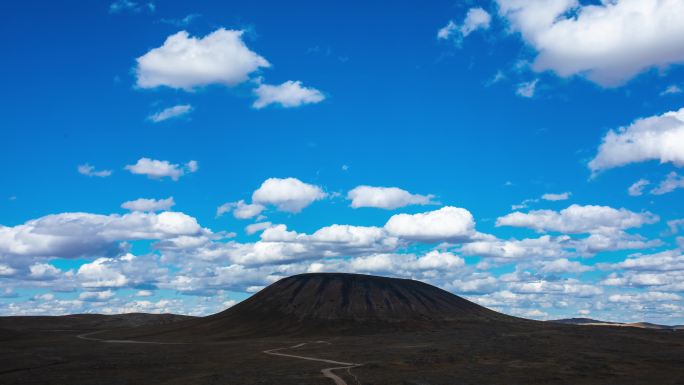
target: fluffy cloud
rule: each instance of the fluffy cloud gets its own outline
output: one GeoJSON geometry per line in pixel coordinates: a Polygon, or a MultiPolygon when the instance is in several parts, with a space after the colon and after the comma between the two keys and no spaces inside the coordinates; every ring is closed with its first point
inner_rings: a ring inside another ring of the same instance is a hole
{"type": "Polygon", "coordinates": [[[684,256],[681,250],[676,249],[674,250],[668,250],[653,254],[631,256],[622,262],[611,264],[604,264],[600,266],[607,270],[613,270],[617,269],[621,273],[615,272],[608,275],[602,282],[603,285],[622,287],[653,288],[659,291],[670,292],[679,292],[684,291],[684,256]]]}
{"type": "Polygon", "coordinates": [[[202,229],[194,218],[180,212],[163,212],[159,214],[135,212],[124,215],[101,215],[85,213],[68,213],[49,215],[12,227],[0,226],[0,256],[48,257],[67,258],[88,257],[117,254],[122,250],[119,241],[150,239],[166,239],[184,236],[198,236],[209,231],[202,229]]]}
{"type": "Polygon", "coordinates": [[[82,292],[79,296],[79,300],[84,301],[99,302],[103,302],[108,300],[114,297],[114,292],[110,290],[103,291],[98,291],[82,292]]]}
{"type": "MultiPolygon", "coordinates": [[[[562,263],[567,257],[576,256],[591,256],[601,252],[621,250],[630,250],[643,249],[660,246],[662,242],[658,240],[648,240],[638,235],[633,235],[617,229],[601,228],[600,232],[591,234],[584,238],[575,238],[565,235],[554,237],[545,235],[538,238],[501,240],[493,237],[488,237],[464,244],[460,249],[462,254],[488,258],[496,264],[507,264],[513,262],[547,260],[552,259],[562,263]]],[[[491,265],[490,261],[484,261],[479,264],[485,268],[491,265]]]]}
{"type": "MultiPolygon", "coordinates": [[[[140,313],[164,314],[173,313],[178,313],[179,310],[188,308],[184,306],[180,300],[174,300],[162,299],[157,301],[138,300],[125,303],[118,301],[114,304],[102,308],[101,312],[104,314],[140,313]]],[[[193,311],[189,311],[189,315],[198,315],[193,311]]],[[[224,308],[219,307],[222,311],[224,308]]]]}
{"type": "MultiPolygon", "coordinates": [[[[634,222],[623,218],[617,227],[598,226],[601,230],[582,240],[576,237],[543,235],[536,239],[502,240],[476,232],[473,218],[465,209],[447,208],[414,215],[404,214],[392,216],[384,227],[335,224],[323,227],[311,233],[302,233],[265,222],[252,224],[247,231],[263,231],[256,242],[241,243],[201,228],[194,219],[179,213],[134,212],[126,215],[100,215],[77,213],[60,214],[61,220],[22,229],[18,227],[0,227],[0,274],[10,287],[31,287],[61,293],[51,299],[43,298],[34,300],[31,308],[9,301],[0,302],[0,314],[46,314],[80,312],[116,313],[123,311],[170,311],[205,315],[223,309],[232,299],[223,297],[223,291],[253,292],[283,277],[308,271],[334,271],[367,273],[418,279],[458,293],[465,293],[473,300],[511,314],[522,314],[541,307],[550,316],[557,317],[559,311],[575,314],[577,309],[592,309],[592,314],[601,315],[590,303],[622,304],[608,301],[609,295],[625,294],[623,287],[646,287],[665,294],[681,287],[684,275],[676,266],[683,265],[680,252],[675,251],[650,262],[651,269],[665,267],[669,270],[647,270],[630,266],[611,266],[607,269],[621,272],[606,278],[608,295],[591,283],[595,278],[577,275],[590,282],[564,277],[560,274],[580,274],[593,268],[572,259],[585,250],[612,243],[648,243],[639,237],[624,233],[619,227],[629,228],[634,222]],[[516,264],[516,272],[496,277],[483,264],[493,260],[485,259],[476,266],[466,264],[462,255],[473,255],[516,264]],[[62,271],[40,259],[40,255],[64,258],[79,256],[96,258],[75,270],[62,271]],[[152,294],[151,290],[170,290],[185,294],[172,304],[141,300],[131,301],[129,293],[139,292],[136,297],[152,294]],[[154,240],[151,254],[136,256],[126,253],[121,241],[154,240]],[[404,251],[420,249],[413,242],[440,242],[467,242],[460,245],[440,245],[438,250],[419,252],[404,251]],[[25,254],[7,254],[11,245],[15,251],[24,248],[25,254]],[[40,253],[40,245],[54,252],[40,253]],[[25,240],[24,244],[10,245],[17,240],[25,240]],[[16,260],[25,260],[26,264],[16,264],[16,260]],[[199,296],[189,300],[185,295],[199,296]],[[392,218],[404,218],[396,223],[392,218]],[[127,290],[117,296],[117,290],[127,290]],[[393,228],[398,222],[400,231],[393,228]]],[[[651,303],[644,297],[628,305],[651,303]]],[[[677,305],[678,300],[664,301],[660,304],[677,305]]],[[[635,255],[630,260],[647,256],[635,255]]]]}
{"type": "Polygon", "coordinates": [[[77,277],[82,283],[83,287],[90,288],[119,287],[125,286],[128,282],[128,278],[120,272],[108,266],[108,264],[114,260],[110,258],[99,258],[90,263],[82,265],[78,270],[77,277]]]}
{"type": "Polygon", "coordinates": [[[30,273],[29,277],[32,279],[37,279],[41,280],[50,279],[55,279],[60,275],[61,271],[55,267],[49,264],[45,263],[37,263],[30,266],[29,269],[30,273]]]}
{"type": "Polygon", "coordinates": [[[9,266],[4,264],[0,264],[0,277],[6,277],[14,275],[16,272],[17,274],[17,270],[9,266]]]}
{"type": "Polygon", "coordinates": [[[609,131],[603,139],[596,156],[588,165],[593,173],[608,169],[622,166],[633,163],[656,160],[662,163],[672,163],[678,167],[684,166],[684,108],[677,111],[668,112],[659,116],[650,117],[637,120],[629,126],[609,131]]]}
{"type": "Polygon", "coordinates": [[[297,213],[315,201],[325,198],[327,195],[320,187],[305,183],[295,178],[268,178],[252,195],[252,201],[257,204],[264,205],[274,205],[278,210],[293,213],[297,213]]]}
{"type": "Polygon", "coordinates": [[[313,233],[310,240],[316,243],[344,244],[353,247],[367,247],[374,249],[376,244],[381,244],[383,248],[392,248],[396,247],[396,240],[387,236],[381,228],[375,227],[371,227],[344,225],[335,225],[324,227],[313,233]]]}
{"type": "Polygon", "coordinates": [[[618,229],[601,228],[588,237],[583,239],[574,240],[569,244],[582,255],[592,255],[600,252],[609,251],[636,249],[643,249],[660,246],[663,243],[659,240],[648,240],[641,236],[630,234],[618,229]]]}
{"type": "Polygon", "coordinates": [[[273,226],[274,225],[270,222],[261,222],[257,223],[251,224],[245,227],[245,232],[249,235],[265,230],[273,226]]]}
{"type": "Polygon", "coordinates": [[[155,288],[159,285],[168,280],[168,272],[166,268],[160,266],[159,262],[156,256],[150,255],[139,257],[127,252],[126,254],[116,257],[109,258],[105,257],[98,258],[91,262],[83,265],[79,268],[75,276],[81,287],[91,290],[96,290],[108,288],[136,288],[145,287],[146,289],[155,288]]]}
{"type": "Polygon", "coordinates": [[[600,4],[582,5],[576,0],[497,0],[500,14],[508,20],[513,31],[520,32],[524,40],[538,52],[532,67],[537,71],[551,70],[563,77],[582,75],[603,86],[617,86],[649,68],[666,66],[684,62],[684,24],[679,21],[684,15],[684,3],[677,0],[618,0],[604,1],[600,4]]]}
{"type": "Polygon", "coordinates": [[[656,301],[676,301],[681,299],[680,296],[672,293],[656,292],[645,292],[643,293],[617,294],[612,295],[608,298],[610,302],[627,303],[638,303],[656,301]]]}
{"type": "Polygon", "coordinates": [[[502,261],[528,258],[532,259],[545,258],[556,258],[568,255],[570,254],[565,250],[568,237],[553,237],[547,235],[537,238],[517,240],[508,240],[490,239],[471,242],[463,245],[460,250],[463,254],[498,259],[502,261]]]}
{"type": "Polygon", "coordinates": [[[531,294],[551,294],[568,295],[578,297],[592,297],[603,293],[602,288],[589,284],[585,284],[573,279],[558,282],[547,280],[538,279],[528,282],[512,282],[508,284],[508,289],[514,293],[531,294]]]}
{"type": "Polygon", "coordinates": [[[651,191],[651,194],[657,195],[661,195],[669,193],[677,189],[684,188],[684,177],[679,175],[676,172],[672,172],[667,175],[666,179],[661,182],[658,186],[651,191]]]}
{"type": "Polygon", "coordinates": [[[454,280],[447,285],[448,289],[460,294],[466,293],[467,294],[478,293],[476,294],[484,293],[488,293],[496,290],[498,283],[497,279],[491,276],[482,274],[478,275],[473,275],[469,277],[459,278],[454,280]]]}
{"type": "Polygon", "coordinates": [[[314,88],[303,87],[301,81],[287,81],[279,85],[260,84],[254,91],[257,99],[253,104],[253,108],[260,109],[272,104],[278,104],[283,107],[288,108],[297,107],[306,104],[314,104],[322,101],[326,98],[320,91],[314,88]]]}
{"type": "Polygon", "coordinates": [[[422,256],[418,257],[412,254],[375,254],[355,258],[350,261],[349,268],[353,271],[371,273],[380,273],[404,276],[411,275],[421,271],[432,270],[441,271],[462,268],[465,264],[463,259],[449,252],[441,252],[433,250],[422,256]]]}
{"type": "Polygon", "coordinates": [[[164,121],[170,119],[179,117],[187,114],[192,111],[192,105],[178,105],[166,108],[160,111],[149,116],[148,119],[156,123],[164,121]]]}
{"type": "Polygon", "coordinates": [[[47,293],[43,294],[38,294],[36,295],[31,299],[36,300],[40,300],[49,301],[54,299],[56,297],[51,293],[47,293]]]}
{"type": "Polygon", "coordinates": [[[487,30],[490,26],[491,18],[490,14],[481,8],[471,8],[467,13],[466,17],[462,26],[460,30],[464,37],[468,36],[471,33],[479,29],[487,30]]]}
{"type": "Polygon", "coordinates": [[[228,86],[233,86],[248,80],[250,75],[260,68],[269,67],[268,61],[248,48],[242,39],[243,31],[231,30],[221,28],[201,38],[192,37],[185,31],[181,31],[168,37],[162,46],[151,50],[137,59],[136,73],[137,77],[137,85],[142,88],[152,88],[163,86],[182,89],[189,91],[195,88],[212,84],[220,84],[228,86]]]}
{"type": "Polygon", "coordinates": [[[580,273],[593,270],[590,266],[583,265],[579,262],[575,261],[570,261],[565,258],[561,258],[553,261],[543,262],[540,271],[544,273],[580,273]]]}
{"type": "Polygon", "coordinates": [[[362,185],[350,190],[347,195],[347,199],[351,200],[351,208],[370,207],[386,209],[390,210],[411,205],[425,205],[434,204],[433,199],[434,195],[426,195],[412,194],[405,190],[395,187],[375,187],[362,185]]]}
{"type": "Polygon", "coordinates": [[[92,166],[86,163],[87,164],[79,165],[77,168],[78,172],[83,175],[89,176],[90,177],[107,177],[111,175],[113,171],[109,170],[97,170],[92,166]]]}
{"type": "Polygon", "coordinates": [[[499,280],[504,283],[507,290],[522,297],[526,295],[553,295],[560,296],[564,298],[587,298],[596,296],[603,293],[603,289],[595,285],[584,283],[574,278],[560,279],[554,279],[542,278],[537,275],[521,270],[517,270],[514,272],[500,276],[499,280]]]}
{"type": "Polygon", "coordinates": [[[559,201],[568,200],[572,194],[571,192],[564,192],[562,193],[547,193],[542,195],[541,199],[549,201],[559,201]]]}
{"type": "Polygon", "coordinates": [[[150,212],[163,211],[169,210],[175,203],[173,197],[168,197],[170,198],[155,200],[157,199],[149,199],[141,198],[136,200],[124,202],[121,206],[123,208],[132,211],[150,212]]]}
{"type": "Polygon", "coordinates": [[[650,181],[649,181],[645,179],[640,179],[629,187],[628,190],[628,194],[631,196],[641,196],[645,187],[650,184],[650,181]]]}
{"type": "Polygon", "coordinates": [[[357,255],[361,253],[388,252],[396,249],[399,245],[398,239],[387,234],[382,228],[333,224],[319,229],[310,235],[297,233],[293,231],[287,231],[286,225],[279,225],[268,228],[262,233],[261,238],[262,242],[298,244],[301,250],[314,248],[320,257],[330,257],[344,255],[357,255]]]}
{"type": "Polygon", "coordinates": [[[562,193],[548,193],[544,194],[539,198],[532,198],[523,200],[520,204],[512,205],[512,210],[518,210],[528,208],[531,204],[539,202],[540,200],[553,201],[559,201],[568,200],[572,196],[572,192],[564,192],[562,193]]]}
{"type": "Polygon", "coordinates": [[[125,169],[134,174],[146,175],[151,179],[160,179],[165,177],[169,177],[174,181],[178,181],[180,177],[188,173],[196,172],[198,168],[197,162],[193,160],[182,166],[178,164],[173,164],[165,160],[156,160],[148,158],[140,158],[135,164],[125,166],[125,169]]]}
{"type": "Polygon", "coordinates": [[[470,299],[488,307],[509,313],[528,316],[535,310],[543,309],[547,312],[553,311],[556,315],[560,309],[561,314],[567,313],[567,308],[581,308],[586,307],[588,302],[596,305],[595,309],[601,307],[601,302],[603,292],[603,288],[572,278],[560,278],[556,276],[546,277],[525,270],[517,269],[512,273],[501,275],[496,279],[483,273],[479,280],[490,283],[483,285],[483,290],[474,291],[480,295],[470,297],[470,299]]]}
{"type": "Polygon", "coordinates": [[[453,21],[449,21],[447,25],[439,30],[437,34],[438,39],[447,39],[453,36],[458,31],[460,38],[464,38],[476,30],[484,30],[489,29],[491,21],[491,15],[482,8],[470,8],[467,13],[463,23],[459,28],[453,21]]]}
{"type": "Polygon", "coordinates": [[[323,227],[311,234],[300,233],[288,230],[285,225],[273,225],[263,230],[259,241],[252,243],[224,242],[197,242],[183,243],[176,242],[177,238],[169,241],[159,242],[157,246],[167,260],[186,261],[190,259],[212,263],[223,261],[248,266],[271,265],[314,259],[357,256],[367,254],[394,252],[402,243],[398,238],[390,235],[382,228],[344,225],[334,225],[323,227]]]}
{"type": "Polygon", "coordinates": [[[248,204],[243,201],[245,200],[241,200],[236,202],[226,203],[218,207],[216,213],[217,216],[220,216],[232,210],[234,217],[240,219],[247,219],[252,218],[261,214],[264,209],[265,211],[265,206],[258,204],[248,204]]]}
{"type": "Polygon", "coordinates": [[[475,227],[475,223],[472,214],[466,209],[448,206],[442,208],[434,211],[415,214],[401,214],[393,215],[387,222],[384,227],[389,234],[408,240],[429,242],[450,241],[464,241],[469,240],[476,236],[475,227]]]}
{"type": "Polygon", "coordinates": [[[539,231],[554,231],[573,234],[584,233],[598,233],[610,231],[617,229],[625,229],[639,227],[646,224],[652,224],[659,220],[658,216],[648,212],[636,213],[623,208],[617,209],[606,206],[596,206],[592,205],[582,206],[574,204],[559,212],[550,210],[535,210],[528,213],[515,212],[499,218],[495,221],[497,226],[509,226],[530,228],[539,231]]]}
{"type": "Polygon", "coordinates": [[[684,256],[680,250],[669,250],[666,251],[648,255],[639,255],[631,257],[622,262],[610,265],[609,267],[617,269],[626,270],[651,271],[675,271],[680,270],[684,271],[684,256]]]}

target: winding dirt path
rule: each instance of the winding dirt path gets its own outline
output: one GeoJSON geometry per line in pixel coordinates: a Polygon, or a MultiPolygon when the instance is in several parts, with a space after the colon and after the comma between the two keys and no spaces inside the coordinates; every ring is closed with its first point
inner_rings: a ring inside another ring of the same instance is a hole
{"type": "Polygon", "coordinates": [[[109,340],[92,337],[91,336],[95,334],[104,332],[109,330],[100,330],[98,331],[85,333],[77,335],[76,338],[90,341],[94,341],[106,343],[111,343],[134,344],[145,344],[168,345],[172,345],[187,344],[180,342],[161,342],[147,341],[125,340],[109,340]]]}
{"type": "Polygon", "coordinates": [[[263,351],[263,353],[271,355],[278,356],[328,363],[341,366],[322,369],[321,372],[324,377],[329,378],[334,381],[335,385],[348,385],[344,379],[332,372],[334,371],[346,369],[349,374],[353,376],[359,385],[358,379],[351,373],[351,369],[357,367],[364,365],[362,364],[352,363],[312,357],[302,356],[284,353],[279,353],[280,350],[294,349],[313,343],[324,343],[330,345],[330,343],[325,341],[317,341],[315,342],[301,343],[293,346],[273,349],[263,351]]]}
{"type": "MultiPolygon", "coordinates": [[[[331,343],[326,341],[317,341],[301,343],[293,346],[266,350],[262,352],[269,355],[293,358],[311,361],[322,362],[332,364],[337,366],[322,369],[321,372],[324,377],[329,378],[337,385],[350,385],[343,379],[332,371],[344,370],[356,380],[357,385],[361,385],[356,377],[351,373],[351,369],[357,367],[362,366],[363,364],[344,362],[320,358],[303,356],[278,352],[283,350],[294,349],[310,344],[326,344],[331,345],[331,343]]],[[[149,341],[127,340],[111,340],[92,337],[95,334],[104,332],[108,330],[97,331],[79,334],[75,337],[83,340],[94,341],[105,343],[130,344],[144,344],[169,345],[188,344],[181,342],[159,342],[149,341]]]]}

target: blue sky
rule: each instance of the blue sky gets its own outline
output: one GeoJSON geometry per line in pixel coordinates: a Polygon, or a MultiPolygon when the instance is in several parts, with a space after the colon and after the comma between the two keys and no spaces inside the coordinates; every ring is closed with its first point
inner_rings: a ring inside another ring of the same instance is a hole
{"type": "Polygon", "coordinates": [[[672,15],[684,16],[684,6],[675,1],[618,0],[611,2],[542,1],[398,2],[388,3],[252,2],[245,4],[122,1],[110,2],[26,2],[1,5],[8,18],[0,27],[5,48],[0,153],[0,297],[1,314],[58,314],[76,312],[168,311],[202,315],[218,311],[281,277],[308,271],[344,271],[419,278],[503,312],[541,319],[582,316],[614,320],[684,323],[683,203],[684,127],[684,31],[672,15]]]}

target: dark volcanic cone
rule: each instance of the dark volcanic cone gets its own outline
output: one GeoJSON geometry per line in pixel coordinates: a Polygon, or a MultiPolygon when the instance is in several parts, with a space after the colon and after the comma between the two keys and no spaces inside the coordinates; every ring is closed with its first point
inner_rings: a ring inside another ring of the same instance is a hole
{"type": "Polygon", "coordinates": [[[343,320],[356,322],[379,321],[395,322],[412,320],[417,321],[438,321],[492,318],[496,313],[450,293],[422,282],[412,280],[353,274],[319,273],[297,275],[283,279],[271,285],[247,300],[231,308],[212,317],[218,319],[229,318],[236,314],[270,318],[271,316],[284,317],[301,321],[320,321],[343,320]]]}
{"type": "Polygon", "coordinates": [[[248,299],[223,312],[207,317],[177,324],[184,327],[169,333],[177,336],[191,334],[198,337],[225,338],[243,336],[310,335],[337,333],[344,334],[373,333],[397,330],[409,330],[424,331],[467,324],[499,321],[508,322],[515,318],[497,313],[448,292],[419,281],[354,274],[326,273],[297,275],[283,279],[269,286],[248,299]]]}

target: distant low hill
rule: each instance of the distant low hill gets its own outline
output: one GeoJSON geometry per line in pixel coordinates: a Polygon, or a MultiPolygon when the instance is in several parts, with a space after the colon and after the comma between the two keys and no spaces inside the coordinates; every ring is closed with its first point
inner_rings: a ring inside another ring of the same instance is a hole
{"type": "Polygon", "coordinates": [[[128,328],[166,325],[195,318],[190,316],[171,314],[126,313],[128,314],[109,315],[97,314],[79,314],[59,316],[18,316],[0,317],[0,329],[29,330],[33,331],[48,330],[84,330],[91,329],[95,330],[106,329],[128,328]]]}
{"type": "Polygon", "coordinates": [[[629,327],[648,329],[669,330],[684,330],[684,325],[675,325],[675,326],[655,324],[646,322],[628,323],[623,323],[603,321],[587,318],[571,318],[567,319],[561,319],[548,321],[548,322],[565,324],[595,326],[606,326],[629,327]]]}

